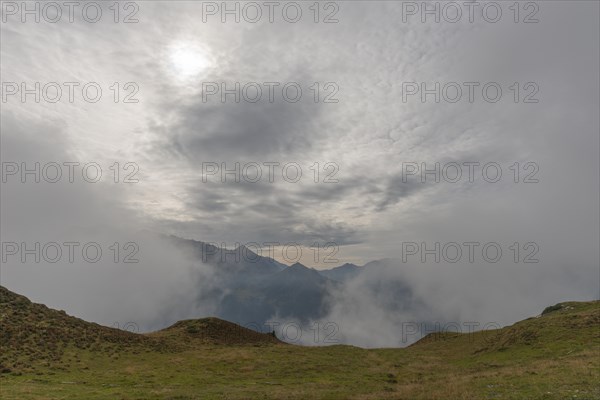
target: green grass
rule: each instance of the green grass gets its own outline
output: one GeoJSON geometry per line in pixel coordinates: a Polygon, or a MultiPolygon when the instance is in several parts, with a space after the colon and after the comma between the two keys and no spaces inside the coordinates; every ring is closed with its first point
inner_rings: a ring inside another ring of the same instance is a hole
{"type": "MultiPolygon", "coordinates": [[[[237,336],[232,343],[212,339],[220,330],[228,330],[228,323],[217,320],[184,321],[156,334],[143,336],[140,340],[128,338],[126,345],[117,341],[84,348],[70,340],[66,340],[59,359],[32,359],[26,368],[19,366],[9,373],[0,374],[0,399],[11,399],[327,399],[600,399],[600,301],[583,303],[564,303],[540,317],[528,319],[502,329],[471,334],[432,334],[412,346],[402,349],[363,349],[350,346],[304,347],[278,343],[270,339],[256,338],[239,345],[237,336]],[[207,328],[210,334],[198,338],[207,328]]],[[[3,363],[10,368],[19,356],[9,348],[3,348],[13,359],[5,357],[3,363]]],[[[3,324],[7,321],[2,309],[3,324]]]]}

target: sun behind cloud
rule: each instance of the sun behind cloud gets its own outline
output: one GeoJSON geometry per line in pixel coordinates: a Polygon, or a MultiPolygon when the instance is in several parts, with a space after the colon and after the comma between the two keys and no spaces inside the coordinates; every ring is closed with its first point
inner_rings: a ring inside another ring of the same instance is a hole
{"type": "Polygon", "coordinates": [[[169,49],[169,70],[181,81],[186,81],[199,78],[206,74],[206,72],[214,66],[214,59],[209,49],[199,43],[188,41],[179,41],[172,44],[169,49]]]}

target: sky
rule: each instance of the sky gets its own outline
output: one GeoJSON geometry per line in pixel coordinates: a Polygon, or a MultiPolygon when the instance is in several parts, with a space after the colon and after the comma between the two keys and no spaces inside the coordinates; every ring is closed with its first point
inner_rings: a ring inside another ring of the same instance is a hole
{"type": "MultiPolygon", "coordinates": [[[[493,318],[504,323],[534,314],[550,303],[600,297],[599,136],[599,3],[587,1],[514,2],[483,2],[472,10],[461,2],[429,2],[427,7],[440,9],[439,21],[418,2],[358,1],[277,3],[272,11],[262,3],[228,2],[229,10],[239,9],[239,15],[223,13],[221,2],[140,1],[113,3],[77,3],[70,22],[68,9],[39,6],[39,23],[16,2],[2,2],[1,47],[1,157],[2,161],[1,228],[4,255],[13,251],[5,243],[99,243],[105,255],[99,264],[83,260],[53,263],[21,261],[20,252],[2,261],[1,284],[32,298],[106,324],[131,318],[144,320],[194,289],[189,282],[190,260],[147,234],[153,231],[232,247],[249,242],[286,265],[297,261],[319,269],[386,258],[407,258],[397,269],[437,307],[438,313],[463,318],[493,318]],[[456,242],[464,253],[456,263],[425,254],[437,245],[452,252],[456,242]],[[486,242],[503,251],[494,263],[480,253],[486,242]],[[474,263],[468,260],[466,242],[478,242],[474,263]],[[40,163],[40,183],[33,174],[22,176],[23,168],[33,169],[40,163]],[[125,265],[122,260],[133,253],[141,263],[125,265]],[[439,183],[434,172],[421,176],[422,169],[433,170],[439,162],[439,183]],[[62,178],[53,184],[57,164],[62,178]],[[72,165],[73,183],[67,178],[72,165]]],[[[373,316],[377,308],[367,293],[353,299],[373,316]]],[[[385,313],[368,323],[382,323],[385,313]]],[[[200,312],[186,309],[181,316],[200,312]]]]}

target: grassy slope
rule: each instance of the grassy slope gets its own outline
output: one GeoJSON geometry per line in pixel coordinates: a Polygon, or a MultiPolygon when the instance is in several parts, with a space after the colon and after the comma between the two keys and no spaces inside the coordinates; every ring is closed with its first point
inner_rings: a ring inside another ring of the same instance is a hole
{"type": "Polygon", "coordinates": [[[103,333],[99,338],[88,332],[84,341],[76,332],[74,319],[60,320],[65,331],[57,347],[62,348],[60,356],[40,357],[40,350],[48,347],[34,344],[40,338],[33,327],[60,312],[48,309],[36,310],[40,322],[23,311],[21,318],[7,318],[14,308],[2,299],[0,321],[3,330],[2,353],[4,368],[13,368],[12,372],[0,374],[0,399],[198,399],[215,398],[248,399],[274,398],[297,399],[319,398],[394,399],[519,399],[524,398],[557,399],[600,399],[600,302],[564,303],[553,312],[499,330],[466,334],[434,334],[408,348],[367,350],[349,346],[305,347],[282,344],[267,335],[247,336],[244,331],[234,331],[229,323],[214,319],[181,322],[168,329],[152,335],[131,335],[89,324],[103,333]],[[16,322],[31,332],[26,345],[15,352],[16,342],[6,342],[6,333],[16,322]],[[34,358],[23,358],[20,354],[23,350],[32,352],[34,358]],[[227,332],[222,336],[232,338],[224,341],[217,333],[221,331],[227,332]],[[90,342],[96,345],[81,345],[90,342]]]}

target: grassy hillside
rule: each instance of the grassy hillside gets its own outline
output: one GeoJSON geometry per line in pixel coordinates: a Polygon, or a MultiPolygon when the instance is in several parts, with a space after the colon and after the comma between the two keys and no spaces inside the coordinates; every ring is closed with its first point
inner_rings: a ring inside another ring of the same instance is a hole
{"type": "Polygon", "coordinates": [[[148,334],[147,336],[161,341],[166,344],[170,344],[170,347],[190,349],[205,345],[219,345],[230,346],[235,345],[258,346],[272,344],[284,344],[275,337],[276,336],[256,332],[233,323],[216,318],[205,318],[201,319],[180,321],[169,327],[160,331],[148,334]]]}
{"type": "Polygon", "coordinates": [[[144,349],[160,350],[161,344],[148,337],[91,323],[69,316],[63,311],[52,310],[43,305],[30,302],[26,297],[13,293],[0,285],[0,373],[35,373],[46,367],[62,369],[68,365],[64,356],[68,349],[97,352],[113,356],[125,351],[134,352],[144,349]]]}
{"type": "Polygon", "coordinates": [[[432,334],[412,346],[402,349],[362,349],[350,346],[304,347],[283,344],[270,335],[248,331],[234,324],[213,318],[182,321],[164,330],[149,335],[137,335],[89,323],[31,302],[1,287],[0,297],[1,353],[0,398],[5,399],[244,399],[307,399],[311,398],[338,399],[600,399],[600,302],[564,303],[548,308],[544,314],[499,330],[464,334],[432,334]]]}

